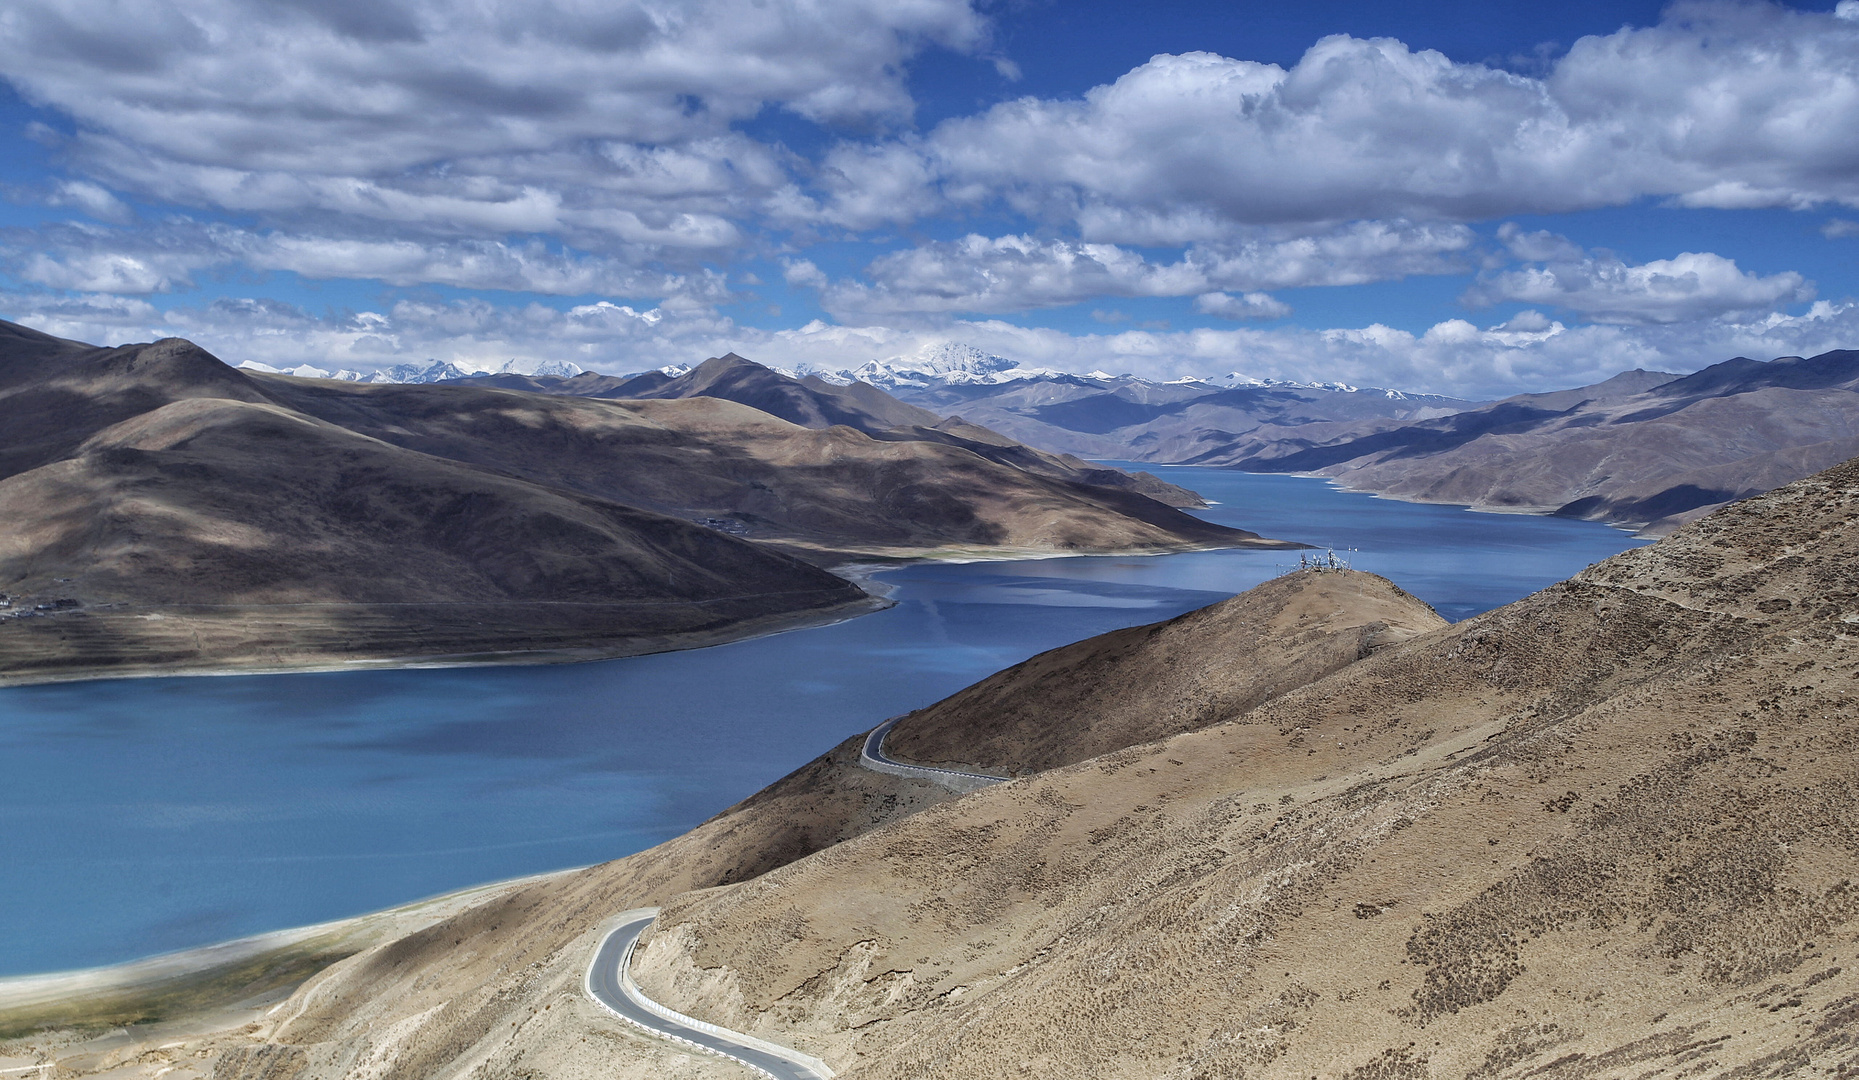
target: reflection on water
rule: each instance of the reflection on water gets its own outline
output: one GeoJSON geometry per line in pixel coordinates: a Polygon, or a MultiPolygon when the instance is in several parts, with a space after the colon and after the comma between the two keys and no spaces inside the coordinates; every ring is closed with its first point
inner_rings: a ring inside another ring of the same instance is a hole
{"type": "MultiPolygon", "coordinates": [[[[1112,557],[913,567],[886,574],[898,606],[851,622],[704,650],[569,666],[127,680],[0,690],[0,863],[9,881],[0,894],[0,975],[94,965],[372,910],[475,883],[615,858],[672,836],[885,717],[925,704],[1036,652],[1101,632],[1173,616],[1257,584],[1296,559],[1295,553],[1224,551],[1151,558],[1112,557]]],[[[1203,516],[1273,536],[1348,550],[1358,567],[1385,574],[1454,619],[1506,603],[1634,543],[1626,534],[1593,524],[1484,514],[1342,494],[1315,480],[1149,467],[1220,502],[1203,516]]]]}

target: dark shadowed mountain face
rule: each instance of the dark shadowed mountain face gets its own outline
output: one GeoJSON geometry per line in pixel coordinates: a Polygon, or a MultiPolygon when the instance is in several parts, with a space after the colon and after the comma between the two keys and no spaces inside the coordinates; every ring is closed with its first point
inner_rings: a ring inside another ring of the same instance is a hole
{"type": "Polygon", "coordinates": [[[489,654],[615,655],[702,643],[772,625],[870,606],[862,590],[810,563],[874,554],[906,556],[936,551],[1156,551],[1205,546],[1280,544],[1207,523],[1122,487],[1040,475],[952,445],[959,435],[873,437],[841,425],[815,431],[718,397],[623,402],[454,385],[367,384],[241,372],[182,339],[102,350],[0,323],[0,589],[12,602],[0,624],[0,674],[27,677],[224,664],[291,666],[370,656],[489,654]]]}
{"type": "Polygon", "coordinates": [[[1292,435],[1271,443],[1238,439],[1196,461],[1264,472],[1306,472],[1335,477],[1346,486],[1404,498],[1563,514],[1663,532],[1729,501],[1757,494],[1844,460],[1859,450],[1859,351],[1836,351],[1807,359],[1790,357],[1764,363],[1738,357],[1683,378],[1633,371],[1594,386],[1550,394],[1525,395],[1454,415],[1381,430],[1292,435]]]}
{"type": "Polygon", "coordinates": [[[1149,475],[1095,465],[1072,456],[1041,451],[957,416],[945,420],[927,409],[904,403],[883,390],[862,382],[839,385],[814,376],[797,379],[731,353],[711,360],[676,378],[657,371],[622,379],[585,373],[568,380],[505,375],[477,376],[457,383],[616,400],[669,400],[702,397],[733,401],[806,428],[849,427],[884,441],[927,441],[967,450],[988,460],[1052,479],[1141,494],[1174,507],[1198,508],[1206,504],[1198,495],[1149,475]]]}

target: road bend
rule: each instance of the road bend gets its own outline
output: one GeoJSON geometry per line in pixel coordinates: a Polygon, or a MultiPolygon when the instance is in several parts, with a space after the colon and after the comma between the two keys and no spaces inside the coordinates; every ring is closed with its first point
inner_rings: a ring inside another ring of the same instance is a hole
{"type": "Polygon", "coordinates": [[[625,1022],[675,1042],[688,1049],[733,1060],[772,1080],[832,1080],[834,1073],[823,1061],[781,1046],[680,1014],[646,997],[631,976],[630,963],[639,938],[657,917],[658,908],[628,911],[609,921],[612,928],[601,940],[585,977],[585,990],[594,1001],[625,1022]]]}
{"type": "Polygon", "coordinates": [[[887,774],[927,780],[959,792],[968,792],[1005,782],[1005,778],[983,774],[908,764],[888,757],[883,750],[883,741],[891,730],[903,717],[892,717],[872,730],[867,736],[862,748],[859,763],[864,768],[887,774]]]}

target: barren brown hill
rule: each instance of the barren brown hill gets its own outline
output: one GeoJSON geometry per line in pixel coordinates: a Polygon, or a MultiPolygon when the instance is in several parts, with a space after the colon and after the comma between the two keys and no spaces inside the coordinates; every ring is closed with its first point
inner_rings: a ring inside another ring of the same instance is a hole
{"type": "Polygon", "coordinates": [[[963,769],[999,770],[1015,776],[1038,772],[1206,726],[1342,669],[1377,650],[1447,624],[1432,609],[1385,579],[1360,571],[1286,574],[1231,599],[1164,622],[1112,632],[1041,654],[902,719],[886,738],[887,752],[903,761],[963,769]]]}
{"type": "Polygon", "coordinates": [[[833,556],[924,554],[939,549],[1042,551],[1176,550],[1196,546],[1296,547],[1205,522],[1135,492],[1083,482],[1053,479],[938,441],[866,434],[850,427],[806,428],[723,398],[627,401],[541,395],[458,386],[367,385],[259,375],[256,379],[281,404],[395,445],[690,519],[715,522],[742,536],[833,556]]]}
{"type": "Polygon", "coordinates": [[[711,357],[682,376],[662,380],[653,372],[601,393],[603,397],[649,399],[708,397],[732,400],[805,427],[850,426],[869,433],[901,427],[934,425],[940,418],[937,414],[903,402],[866,383],[838,386],[814,377],[795,379],[730,352],[722,357],[711,357]]]}
{"type": "MultiPolygon", "coordinates": [[[[1430,608],[1381,577],[1352,572],[1286,575],[1218,604],[1163,622],[1104,634],[1038,655],[901,720],[887,738],[886,753],[907,761],[1007,773],[1029,773],[1214,723],[1270,697],[1320,679],[1387,646],[1446,624],[1430,608]]],[[[637,863],[655,896],[673,879],[679,891],[744,881],[953,796],[945,787],[859,768],[862,733],[637,863]]]]}
{"type": "Polygon", "coordinates": [[[264,395],[243,375],[187,342],[171,340],[145,345],[105,349],[53,337],[0,320],[0,431],[0,478],[63,459],[97,431],[175,401],[201,397],[260,402],[264,395]]]}
{"type": "Polygon", "coordinates": [[[0,480],[0,577],[20,612],[42,603],[74,607],[0,619],[0,653],[6,674],[25,677],[149,670],[178,665],[294,666],[373,656],[555,653],[563,657],[644,651],[797,613],[863,609],[871,603],[855,586],[822,570],[686,522],[573,492],[549,489],[391,446],[271,405],[198,397],[180,401],[104,429],[66,459],[0,480]]]}
{"type": "Polygon", "coordinates": [[[567,399],[481,388],[368,386],[241,373],[187,341],[95,348],[0,324],[0,509],[0,679],[68,677],[204,666],[295,667],[375,658],[569,659],[663,650],[870,610],[876,603],[852,584],[792,555],[827,561],[855,553],[913,556],[951,547],[975,552],[1145,549],[1274,542],[1208,524],[1130,492],[1048,480],[939,443],[875,440],[844,427],[812,431],[720,399],[635,403],[567,399]]]}

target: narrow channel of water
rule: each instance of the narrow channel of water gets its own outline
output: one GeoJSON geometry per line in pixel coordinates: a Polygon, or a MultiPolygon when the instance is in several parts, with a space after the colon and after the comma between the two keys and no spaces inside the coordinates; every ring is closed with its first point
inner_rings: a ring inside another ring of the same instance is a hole
{"type": "MultiPolygon", "coordinates": [[[[567,666],[102,681],[0,690],[0,975],[87,967],[375,910],[467,885],[619,857],[675,835],[852,735],[1045,649],[1112,629],[1170,617],[1255,585],[1296,560],[1296,553],[1223,551],[1148,558],[1109,557],[913,567],[885,574],[898,606],[847,623],[702,650],[567,666]]],[[[1272,536],[1349,550],[1356,566],[1386,575],[1455,620],[1509,602],[1636,543],[1626,533],[1593,524],[1404,503],[1339,492],[1320,481],[1209,469],[1148,467],[1219,502],[1205,517],[1272,536]]]]}

